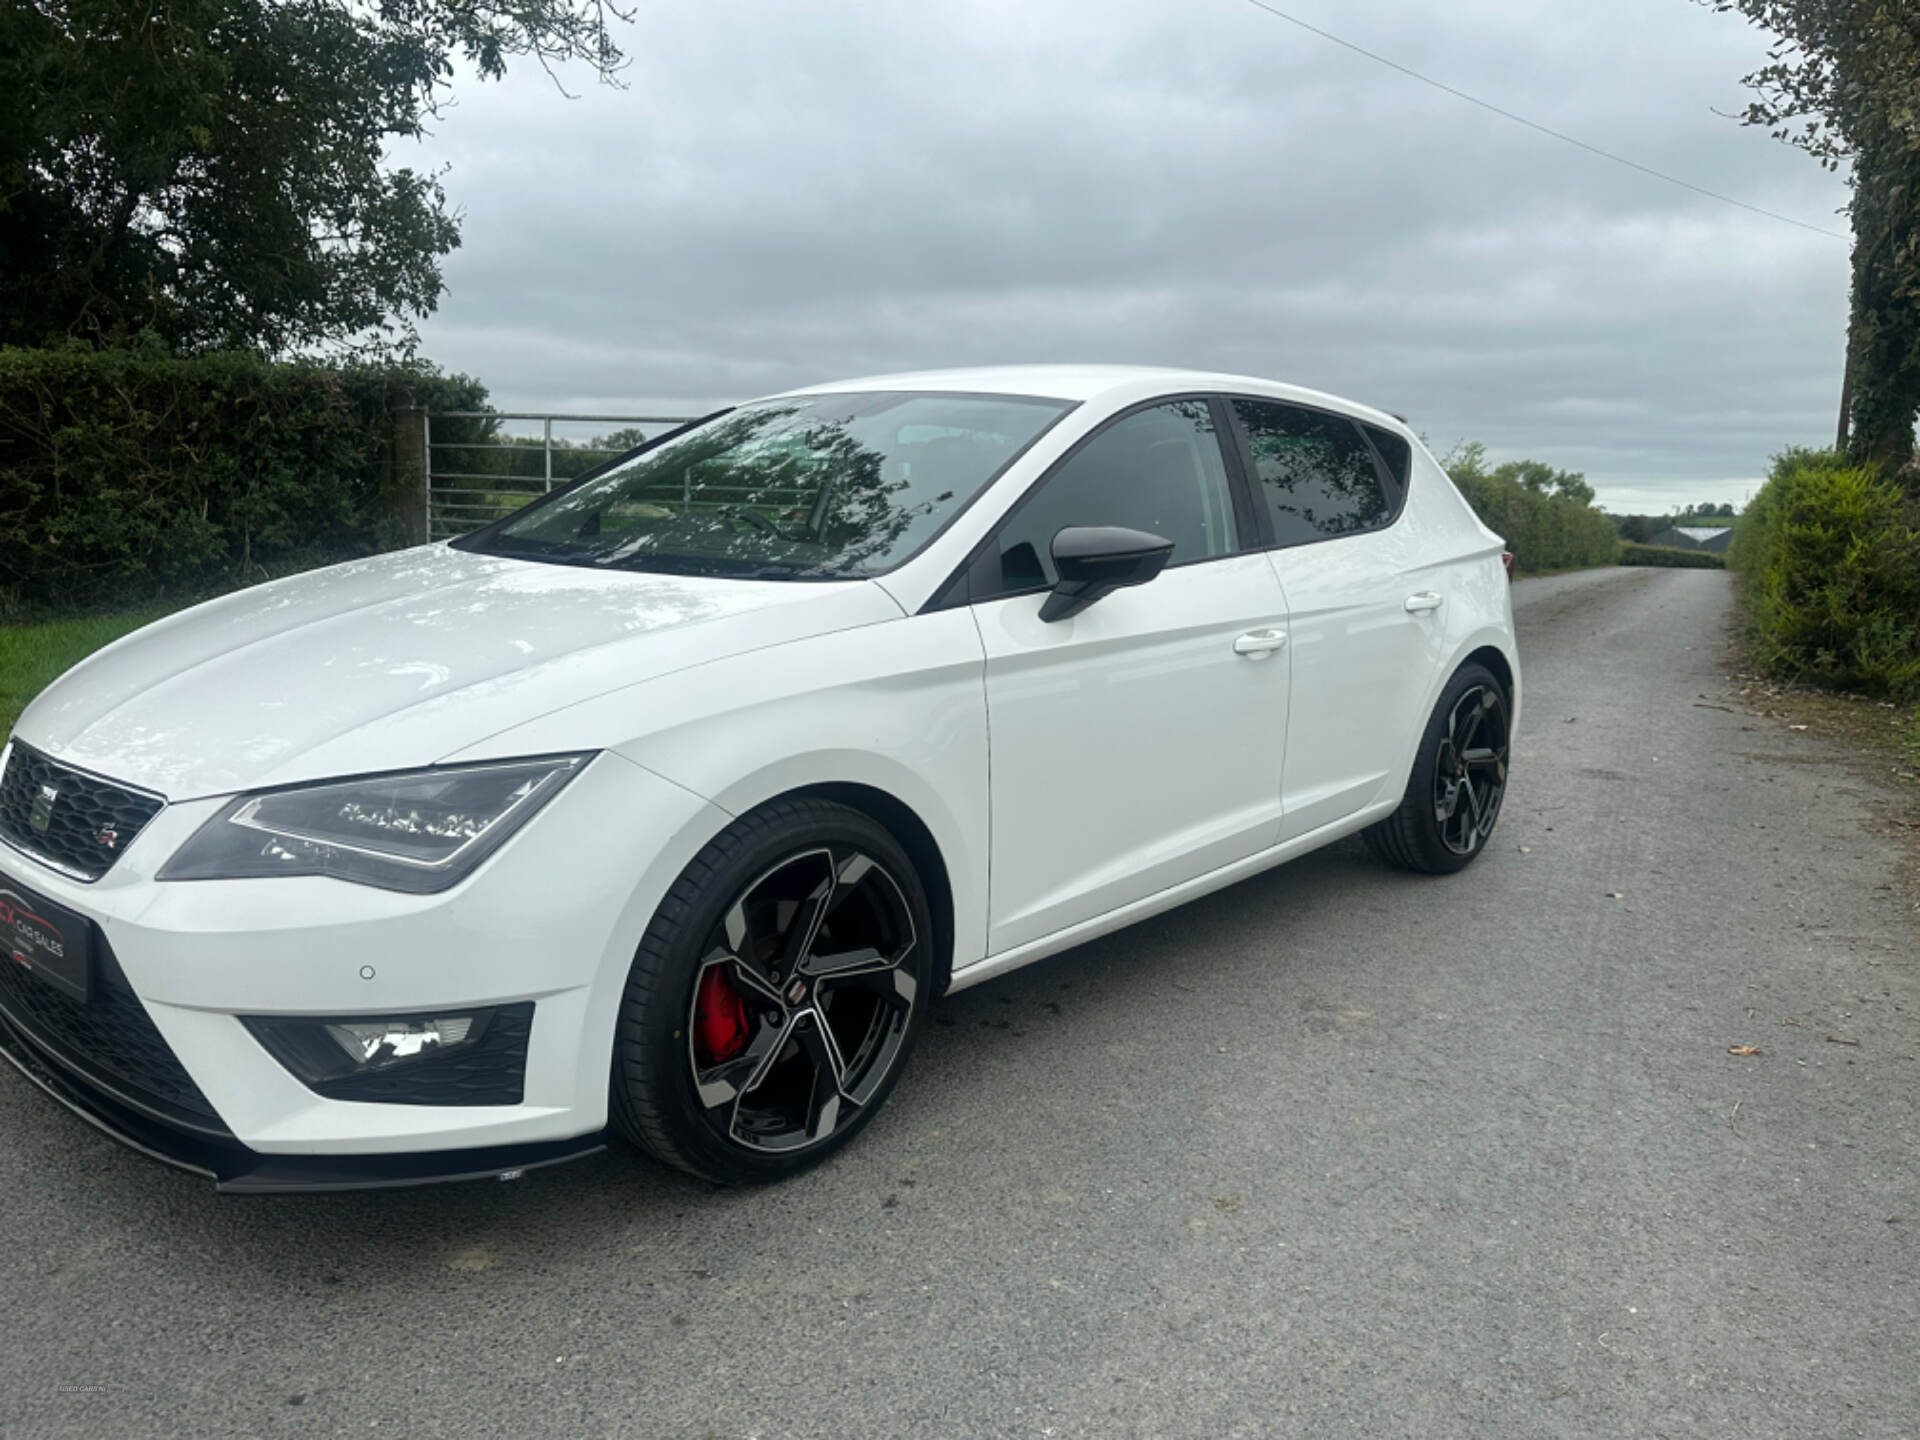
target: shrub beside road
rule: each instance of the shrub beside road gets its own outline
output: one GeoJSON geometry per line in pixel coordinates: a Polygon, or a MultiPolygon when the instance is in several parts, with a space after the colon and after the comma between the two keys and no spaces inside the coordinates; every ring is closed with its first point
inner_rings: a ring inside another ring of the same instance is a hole
{"type": "Polygon", "coordinates": [[[1538,461],[1516,461],[1488,470],[1483,446],[1471,442],[1455,449],[1443,461],[1457,488],[1483,521],[1505,539],[1520,573],[1533,574],[1614,564],[1619,540],[1610,517],[1592,506],[1593,491],[1579,474],[1557,471],[1538,461]]]}
{"type": "Polygon", "coordinates": [[[176,358],[155,347],[91,350],[0,348],[0,612],[82,612],[213,590],[407,543],[399,500],[416,495],[395,449],[419,434],[417,418],[402,431],[407,407],[477,409],[487,394],[477,381],[439,375],[425,366],[275,363],[240,352],[176,358]]]}
{"type": "Polygon", "coordinates": [[[1741,573],[1749,620],[1749,651],[1752,662],[1769,676],[1896,699],[1920,699],[1920,500],[1874,466],[1851,464],[1833,452],[1790,449],[1776,459],[1771,477],[1737,521],[1731,563],[1741,573]]]}

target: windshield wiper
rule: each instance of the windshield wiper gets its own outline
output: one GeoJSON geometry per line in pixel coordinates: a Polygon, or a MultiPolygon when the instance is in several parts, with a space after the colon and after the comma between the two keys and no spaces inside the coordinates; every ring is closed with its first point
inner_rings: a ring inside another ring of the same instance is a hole
{"type": "Polygon", "coordinates": [[[785,563],[731,562],[723,557],[700,557],[648,551],[638,551],[590,562],[598,568],[743,580],[803,580],[856,578],[824,567],[785,563]]]}

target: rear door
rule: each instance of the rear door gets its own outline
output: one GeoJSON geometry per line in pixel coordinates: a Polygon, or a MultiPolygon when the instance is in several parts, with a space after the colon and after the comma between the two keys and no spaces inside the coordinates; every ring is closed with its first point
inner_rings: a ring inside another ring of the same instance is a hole
{"type": "Polygon", "coordinates": [[[1404,505],[1408,454],[1405,442],[1385,432],[1372,432],[1344,415],[1251,396],[1229,401],[1235,428],[1289,612],[1292,696],[1283,779],[1283,838],[1291,840],[1372,804],[1395,780],[1425,718],[1423,706],[1442,656],[1444,587],[1440,571],[1427,569],[1407,526],[1395,524],[1404,505]]]}
{"type": "Polygon", "coordinates": [[[1093,918],[1271,846],[1277,839],[1288,682],[1284,607],[1272,567],[1256,547],[1249,496],[1230,479],[1221,444],[1225,410],[1200,396],[1146,405],[1117,418],[1063,459],[1003,522],[971,567],[970,595],[985,647],[991,766],[990,953],[997,953],[1093,918]],[[1156,534],[1176,544],[1168,568],[1147,584],[1113,592],[1077,615],[1049,624],[1037,618],[1054,573],[1049,546],[1062,527],[1116,525],[1156,534]]]}

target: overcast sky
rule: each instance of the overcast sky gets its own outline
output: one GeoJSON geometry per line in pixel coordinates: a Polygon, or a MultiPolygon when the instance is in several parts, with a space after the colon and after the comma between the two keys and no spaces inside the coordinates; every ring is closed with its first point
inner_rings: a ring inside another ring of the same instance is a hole
{"type": "MultiPolygon", "coordinates": [[[[1832,443],[1846,315],[1847,245],[1688,193],[1492,116],[1235,0],[872,0],[710,0],[697,6],[638,0],[624,91],[570,76],[571,100],[528,65],[499,86],[469,83],[414,163],[440,164],[465,230],[423,349],[442,366],[479,375],[502,408],[678,411],[830,378],[956,363],[1095,361],[1177,364],[1269,376],[1343,394],[1407,416],[1439,452],[1463,438],[1586,472],[1614,511],[1744,498],[1782,445],[1832,443]]],[[[1845,185],[1806,157],[1714,113],[1736,111],[1764,43],[1740,20],[1683,0],[1274,1],[1308,21],[1542,123],[1745,201],[1844,232],[1845,185]]]]}

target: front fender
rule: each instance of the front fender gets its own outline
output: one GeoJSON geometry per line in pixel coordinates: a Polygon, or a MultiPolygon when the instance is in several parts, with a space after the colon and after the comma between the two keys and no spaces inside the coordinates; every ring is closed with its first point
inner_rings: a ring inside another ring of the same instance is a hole
{"type": "Polygon", "coordinates": [[[596,698],[488,741],[500,753],[535,753],[592,746],[611,750],[711,803],[730,818],[795,790],[827,784],[856,784],[882,791],[917,814],[939,849],[953,897],[955,969],[985,955],[988,815],[988,745],[983,648],[971,612],[961,609],[908,617],[717,660],[596,698]]]}

